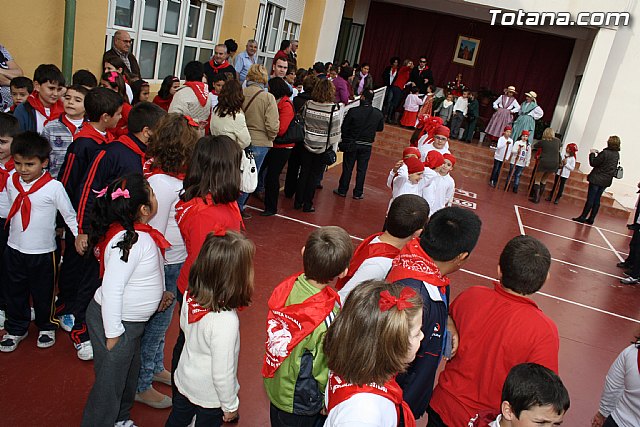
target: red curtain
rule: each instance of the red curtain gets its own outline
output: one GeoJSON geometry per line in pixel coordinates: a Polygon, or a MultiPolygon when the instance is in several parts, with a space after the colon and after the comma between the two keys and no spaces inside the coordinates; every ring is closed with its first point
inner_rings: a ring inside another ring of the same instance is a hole
{"type": "Polygon", "coordinates": [[[538,93],[538,102],[545,113],[543,119],[550,121],[553,114],[574,46],[574,39],[522,30],[511,27],[492,26],[486,23],[459,17],[372,1],[370,8],[360,58],[361,63],[368,62],[377,85],[382,85],[382,72],[392,56],[412,59],[416,65],[420,55],[426,55],[434,75],[436,85],[442,87],[455,79],[457,73],[462,73],[464,84],[475,91],[485,87],[500,95],[504,87],[514,84],[518,91],[517,100],[523,101],[525,92],[532,90],[538,93]],[[481,40],[474,68],[452,62],[459,34],[481,40]]]}

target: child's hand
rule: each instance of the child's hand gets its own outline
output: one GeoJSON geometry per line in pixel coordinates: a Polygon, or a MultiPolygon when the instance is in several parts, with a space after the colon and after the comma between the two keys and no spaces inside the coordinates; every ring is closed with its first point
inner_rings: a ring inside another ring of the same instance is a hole
{"type": "Polygon", "coordinates": [[[591,423],[591,427],[602,427],[604,423],[605,419],[605,417],[599,412],[597,412],[593,418],[591,423]]]}
{"type": "Polygon", "coordinates": [[[160,312],[164,311],[171,306],[175,298],[175,295],[171,292],[167,291],[164,291],[163,295],[161,300],[157,311],[160,312]]]}
{"type": "Polygon", "coordinates": [[[86,234],[79,234],[76,239],[75,242],[75,246],[76,250],[79,255],[84,255],[88,247],[88,235],[86,234]]]}
{"type": "Polygon", "coordinates": [[[106,341],[106,346],[107,350],[111,351],[115,346],[118,342],[120,338],[120,336],[113,338],[107,338],[106,341]]]}
{"type": "Polygon", "coordinates": [[[403,160],[399,160],[395,165],[393,169],[393,172],[394,174],[398,172],[399,168],[404,164],[403,160]]]}
{"type": "Polygon", "coordinates": [[[236,411],[228,412],[223,412],[223,421],[227,423],[233,423],[238,421],[239,415],[237,409],[236,411]]]}

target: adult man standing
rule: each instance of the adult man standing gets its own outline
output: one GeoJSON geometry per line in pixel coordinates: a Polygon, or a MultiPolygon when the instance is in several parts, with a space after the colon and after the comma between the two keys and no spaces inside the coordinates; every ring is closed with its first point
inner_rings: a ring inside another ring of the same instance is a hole
{"type": "Polygon", "coordinates": [[[381,111],[371,105],[375,94],[371,90],[365,90],[360,99],[360,106],[348,110],[342,125],[342,142],[340,147],[344,152],[342,167],[342,172],[339,182],[339,187],[333,192],[342,197],[346,197],[354,166],[357,161],[356,183],[353,193],[353,198],[357,200],[363,199],[364,183],[373,144],[377,132],[381,132],[384,128],[384,117],[381,111]]]}
{"type": "Polygon", "coordinates": [[[280,57],[275,58],[272,66],[272,70],[271,77],[279,77],[285,79],[287,72],[289,64],[286,58],[280,57]]]}
{"type": "Polygon", "coordinates": [[[291,44],[289,40],[283,40],[281,43],[280,50],[275,54],[274,59],[274,64],[277,59],[282,58],[286,61],[288,62],[289,58],[289,56],[292,50],[291,48],[291,44]]]}
{"type": "Polygon", "coordinates": [[[237,55],[235,59],[235,69],[238,74],[240,83],[244,83],[249,69],[252,65],[257,63],[257,55],[256,55],[258,47],[256,40],[250,38],[247,42],[245,51],[237,55]]]}
{"type": "Polygon", "coordinates": [[[204,72],[207,78],[209,91],[213,91],[213,79],[216,74],[231,74],[233,78],[237,78],[237,74],[235,69],[228,61],[227,45],[223,44],[219,44],[214,47],[214,54],[208,62],[204,64],[204,72]]]}
{"type": "Polygon", "coordinates": [[[289,54],[288,59],[289,62],[291,67],[295,70],[297,70],[297,58],[298,40],[291,40],[290,43],[291,50],[289,54]]]}
{"type": "Polygon", "coordinates": [[[137,60],[131,51],[132,44],[132,40],[128,32],[123,30],[119,30],[114,33],[113,40],[113,47],[103,55],[103,65],[104,63],[104,58],[113,53],[122,59],[131,75],[141,77],[140,72],[140,68],[137,60]]]}
{"type": "Polygon", "coordinates": [[[434,79],[432,71],[427,63],[427,59],[425,56],[421,56],[419,60],[419,65],[413,69],[411,73],[410,80],[418,86],[420,94],[426,94],[428,85],[434,85],[434,79]]]}

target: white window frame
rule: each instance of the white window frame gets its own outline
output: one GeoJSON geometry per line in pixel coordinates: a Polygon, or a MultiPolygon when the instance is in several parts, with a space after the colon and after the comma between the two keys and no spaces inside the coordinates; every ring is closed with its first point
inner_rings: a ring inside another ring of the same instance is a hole
{"type": "Polygon", "coordinates": [[[260,5],[254,39],[258,42],[258,62],[265,65],[269,73],[271,70],[271,65],[275,56],[279,49],[282,40],[293,39],[298,40],[301,24],[297,22],[287,19],[287,9],[281,2],[269,1],[262,1],[260,5]],[[272,52],[262,48],[267,45],[267,40],[263,40],[264,36],[268,38],[268,34],[265,36],[265,27],[269,21],[267,14],[269,10],[269,5],[282,9],[281,19],[278,28],[274,52],[272,52]],[[287,24],[293,25],[294,33],[284,31],[287,24]]]}
{"type": "Polygon", "coordinates": [[[290,20],[285,19],[282,35],[282,40],[298,40],[299,36],[300,28],[300,24],[290,20]]]}
{"type": "Polygon", "coordinates": [[[111,49],[113,36],[117,30],[124,30],[129,32],[133,41],[132,51],[140,63],[140,46],[142,41],[157,43],[153,77],[144,79],[151,83],[160,83],[165,76],[159,76],[159,71],[162,48],[162,44],[170,44],[177,45],[176,61],[173,72],[174,75],[180,76],[184,67],[183,58],[185,47],[196,47],[195,59],[198,60],[203,49],[213,50],[219,38],[224,8],[224,0],[200,0],[201,5],[198,20],[198,27],[196,39],[185,36],[189,9],[191,4],[190,0],[178,1],[181,6],[177,35],[164,33],[167,5],[171,0],[160,0],[157,31],[144,30],[142,27],[144,18],[145,0],[135,1],[133,12],[133,23],[131,28],[115,25],[116,0],[109,0],[109,12],[106,33],[105,50],[111,49]],[[202,40],[203,35],[207,4],[215,6],[216,10],[213,35],[213,40],[202,40]]]}

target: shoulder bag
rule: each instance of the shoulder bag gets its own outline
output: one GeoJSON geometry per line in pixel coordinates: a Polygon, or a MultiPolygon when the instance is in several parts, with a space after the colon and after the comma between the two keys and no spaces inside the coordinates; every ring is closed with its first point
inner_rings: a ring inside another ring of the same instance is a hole
{"type": "MultiPolygon", "coordinates": [[[[245,193],[253,193],[257,187],[258,181],[258,172],[251,145],[244,149],[241,161],[241,181],[240,190],[245,193]]],[[[251,99],[244,110],[245,114],[249,107],[255,99],[263,90],[259,90],[251,99]]]]}
{"type": "MultiPolygon", "coordinates": [[[[287,129],[286,133],[282,136],[276,138],[278,144],[296,144],[300,143],[304,141],[304,121],[299,113],[295,113],[294,117],[291,121],[287,129]]],[[[293,104],[289,101],[293,105],[293,104]]]]}
{"type": "Polygon", "coordinates": [[[337,155],[330,143],[330,139],[332,126],[333,116],[335,109],[336,105],[334,104],[331,109],[329,124],[327,132],[327,139],[326,148],[323,154],[323,163],[327,166],[333,165],[337,160],[337,155]]]}
{"type": "Polygon", "coordinates": [[[618,161],[618,163],[614,177],[614,178],[619,179],[623,179],[624,173],[623,167],[620,165],[620,161],[618,161]]]}

